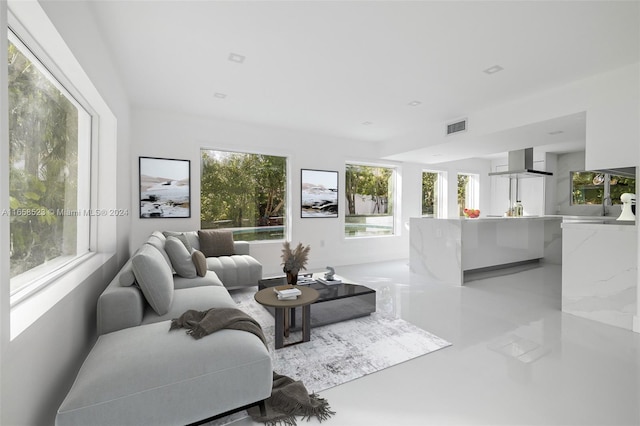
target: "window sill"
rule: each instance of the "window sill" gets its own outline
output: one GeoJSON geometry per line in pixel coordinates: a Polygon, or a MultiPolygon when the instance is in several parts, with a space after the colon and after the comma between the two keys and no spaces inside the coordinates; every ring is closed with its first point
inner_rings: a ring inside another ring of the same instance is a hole
{"type": "Polygon", "coordinates": [[[60,276],[44,288],[12,307],[10,315],[10,339],[13,340],[34,323],[54,306],[81,284],[100,268],[110,261],[116,253],[96,253],[60,276]]]}

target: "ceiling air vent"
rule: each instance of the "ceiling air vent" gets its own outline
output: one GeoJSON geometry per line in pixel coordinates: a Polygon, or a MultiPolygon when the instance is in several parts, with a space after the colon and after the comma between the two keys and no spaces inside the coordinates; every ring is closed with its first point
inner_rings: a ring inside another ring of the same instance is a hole
{"type": "Polygon", "coordinates": [[[447,124],[446,133],[446,135],[456,134],[457,133],[466,131],[467,125],[467,119],[462,120],[447,124]]]}

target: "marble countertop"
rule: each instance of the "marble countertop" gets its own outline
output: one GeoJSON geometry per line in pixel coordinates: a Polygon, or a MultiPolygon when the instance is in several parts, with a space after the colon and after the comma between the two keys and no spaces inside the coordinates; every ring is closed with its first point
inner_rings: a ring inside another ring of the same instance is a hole
{"type": "Polygon", "coordinates": [[[620,221],[616,222],[597,223],[593,222],[565,222],[560,226],[564,229],[583,229],[605,231],[612,231],[633,232],[637,232],[637,226],[635,222],[625,221],[620,221]]]}
{"type": "Polygon", "coordinates": [[[513,217],[488,215],[477,218],[466,218],[462,217],[458,218],[442,218],[422,217],[419,219],[442,220],[465,221],[480,222],[485,221],[508,220],[563,220],[563,225],[587,225],[591,226],[595,225],[600,226],[615,226],[634,227],[635,222],[631,221],[617,221],[617,216],[588,216],[566,215],[551,215],[529,216],[513,217]]]}
{"type": "Polygon", "coordinates": [[[441,220],[462,221],[477,222],[498,221],[503,220],[507,221],[520,220],[562,220],[562,216],[526,216],[516,217],[494,216],[482,216],[478,218],[466,218],[462,217],[458,218],[437,218],[425,217],[421,219],[441,220]]]}
{"type": "Polygon", "coordinates": [[[504,220],[508,221],[517,220],[562,220],[562,228],[585,229],[605,229],[627,231],[635,231],[637,228],[635,221],[618,221],[616,216],[582,216],[560,215],[546,215],[542,216],[527,216],[513,217],[501,216],[483,216],[471,219],[462,217],[458,218],[441,218],[425,217],[416,219],[441,220],[445,220],[471,222],[488,222],[504,220]]]}

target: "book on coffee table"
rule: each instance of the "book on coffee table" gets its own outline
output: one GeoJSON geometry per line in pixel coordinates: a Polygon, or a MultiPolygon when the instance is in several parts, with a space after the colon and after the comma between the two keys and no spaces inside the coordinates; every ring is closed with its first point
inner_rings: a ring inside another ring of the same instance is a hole
{"type": "Polygon", "coordinates": [[[277,298],[279,300],[296,300],[298,296],[298,295],[287,296],[279,295],[278,293],[277,298]]]}
{"type": "Polygon", "coordinates": [[[327,280],[324,278],[316,278],[317,281],[323,284],[328,285],[333,285],[340,284],[343,282],[342,281],[339,277],[335,277],[335,275],[333,280],[327,280]]]}
{"type": "Polygon", "coordinates": [[[300,290],[290,285],[286,285],[284,286],[280,286],[274,287],[274,292],[276,292],[279,300],[289,300],[297,298],[298,295],[303,294],[300,290]]]}

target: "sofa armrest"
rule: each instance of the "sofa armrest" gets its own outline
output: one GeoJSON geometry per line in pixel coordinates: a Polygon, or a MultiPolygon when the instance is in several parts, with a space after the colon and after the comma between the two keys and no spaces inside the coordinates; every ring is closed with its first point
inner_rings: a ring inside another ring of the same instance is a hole
{"type": "Polygon", "coordinates": [[[245,241],[234,241],[234,248],[235,254],[240,255],[250,255],[250,246],[249,242],[245,241]]]}
{"type": "Polygon", "coordinates": [[[143,318],[145,301],[141,292],[136,286],[122,287],[117,282],[113,283],[100,295],[97,305],[97,332],[98,336],[115,331],[140,325],[143,318]]]}

